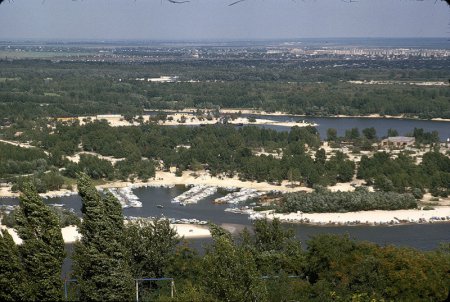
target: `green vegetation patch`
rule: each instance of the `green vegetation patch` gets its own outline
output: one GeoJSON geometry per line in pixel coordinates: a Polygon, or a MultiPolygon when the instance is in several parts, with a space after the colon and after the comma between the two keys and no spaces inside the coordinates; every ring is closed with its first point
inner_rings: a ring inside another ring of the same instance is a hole
{"type": "Polygon", "coordinates": [[[321,190],[311,193],[300,192],[296,193],[290,193],[286,195],[278,210],[281,212],[295,212],[299,211],[307,213],[347,212],[371,210],[389,210],[410,209],[417,208],[417,200],[410,194],[401,194],[393,192],[370,192],[361,189],[354,192],[333,192],[326,190],[321,190]]]}

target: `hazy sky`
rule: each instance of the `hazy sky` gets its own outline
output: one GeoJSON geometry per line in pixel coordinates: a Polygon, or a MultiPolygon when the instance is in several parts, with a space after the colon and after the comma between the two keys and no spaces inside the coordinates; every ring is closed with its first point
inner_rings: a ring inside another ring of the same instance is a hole
{"type": "Polygon", "coordinates": [[[443,1],[426,0],[422,1],[408,0],[362,0],[350,3],[338,0],[247,0],[237,5],[227,7],[234,0],[193,0],[185,4],[172,4],[164,0],[18,0],[9,2],[6,0],[0,7],[0,39],[30,39],[157,39],[162,40],[197,39],[261,39],[284,38],[333,37],[450,37],[450,9],[443,1]]]}

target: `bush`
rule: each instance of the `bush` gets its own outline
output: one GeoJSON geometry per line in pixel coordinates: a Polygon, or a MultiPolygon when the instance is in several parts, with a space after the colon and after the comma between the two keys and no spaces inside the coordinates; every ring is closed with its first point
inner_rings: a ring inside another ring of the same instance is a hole
{"type": "Polygon", "coordinates": [[[411,193],[414,197],[415,198],[418,200],[422,199],[424,194],[423,195],[423,191],[419,188],[415,188],[413,189],[412,189],[411,193]]]}

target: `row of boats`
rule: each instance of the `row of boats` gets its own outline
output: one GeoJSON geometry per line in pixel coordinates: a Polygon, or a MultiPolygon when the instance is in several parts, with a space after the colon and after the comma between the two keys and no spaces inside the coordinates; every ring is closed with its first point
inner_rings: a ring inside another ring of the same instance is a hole
{"type": "Polygon", "coordinates": [[[240,208],[236,207],[227,208],[223,211],[236,214],[242,214],[250,216],[248,218],[248,219],[253,221],[254,220],[263,219],[267,217],[264,214],[256,212],[250,207],[249,206],[245,206],[240,208]]]}
{"type": "Polygon", "coordinates": [[[199,201],[213,195],[217,192],[218,188],[217,187],[202,185],[197,185],[199,186],[194,186],[187,191],[176,197],[172,199],[172,203],[177,203],[183,206],[189,204],[195,204],[199,201]]]}
{"type": "Polygon", "coordinates": [[[127,187],[123,188],[109,188],[108,191],[112,193],[118,200],[123,208],[127,208],[132,207],[138,208],[142,207],[142,203],[139,199],[133,192],[131,187],[127,187]]]}
{"type": "Polygon", "coordinates": [[[175,219],[177,218],[157,217],[145,217],[125,216],[124,219],[127,220],[131,221],[136,220],[148,220],[152,221],[157,219],[161,219],[168,220],[170,224],[190,224],[203,225],[207,225],[209,221],[200,220],[193,218],[189,219],[187,218],[175,219]]]}
{"type": "MultiPolygon", "coordinates": [[[[197,186],[192,186],[189,190],[176,197],[172,199],[172,203],[177,203],[183,206],[190,204],[194,204],[201,200],[211,196],[217,192],[218,188],[213,186],[199,185],[195,185],[197,186]]],[[[223,197],[217,198],[212,202],[218,204],[238,204],[245,201],[259,197],[265,193],[263,193],[253,189],[242,189],[239,191],[231,192],[223,197]]],[[[233,191],[237,188],[229,187],[231,188],[223,188],[228,191],[233,191]]]]}
{"type": "Polygon", "coordinates": [[[219,204],[236,204],[247,201],[248,200],[256,198],[264,194],[263,192],[258,192],[257,190],[251,189],[240,189],[242,190],[236,192],[230,193],[223,197],[218,198],[214,200],[214,203],[219,204]]]}

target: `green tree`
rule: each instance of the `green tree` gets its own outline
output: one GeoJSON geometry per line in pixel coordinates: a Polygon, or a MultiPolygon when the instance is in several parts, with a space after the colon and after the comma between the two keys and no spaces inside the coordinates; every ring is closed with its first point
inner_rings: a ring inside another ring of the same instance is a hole
{"type": "Polygon", "coordinates": [[[390,137],[394,137],[399,135],[398,131],[395,129],[389,128],[387,132],[387,136],[390,137]]]}
{"type": "Polygon", "coordinates": [[[81,300],[98,301],[128,301],[132,299],[133,293],[133,281],[130,268],[127,259],[127,251],[124,244],[124,227],[121,206],[115,197],[109,193],[103,196],[96,190],[88,176],[81,174],[78,180],[78,189],[83,201],[82,207],[83,221],[80,228],[82,239],[75,245],[74,256],[74,272],[79,284],[81,300]]]}
{"type": "Polygon", "coordinates": [[[179,241],[176,231],[170,225],[168,220],[156,220],[150,222],[146,220],[131,221],[126,227],[125,232],[125,241],[131,252],[130,254],[131,258],[130,261],[134,277],[160,278],[164,276],[164,272],[169,265],[171,259],[175,252],[175,248],[179,241]]]}
{"type": "Polygon", "coordinates": [[[359,129],[355,127],[355,128],[350,129],[345,131],[345,138],[351,140],[355,140],[360,138],[360,136],[359,129]]]}
{"type": "Polygon", "coordinates": [[[254,256],[260,272],[265,275],[278,275],[281,271],[295,275],[301,275],[303,266],[304,256],[300,241],[295,238],[294,231],[282,225],[278,218],[271,221],[264,219],[258,219],[253,224],[254,235],[251,238],[251,243],[254,248],[254,256]]]}
{"type": "Polygon", "coordinates": [[[328,128],[327,131],[327,141],[336,141],[337,139],[337,130],[334,128],[328,128]]]}
{"type": "Polygon", "coordinates": [[[211,229],[214,242],[207,250],[206,254],[203,259],[204,279],[203,277],[205,287],[209,290],[212,295],[221,301],[228,301],[232,302],[245,301],[267,301],[267,292],[263,284],[256,266],[255,260],[251,252],[246,248],[236,246],[229,235],[222,230],[216,229],[211,229]]]}
{"type": "Polygon", "coordinates": [[[365,138],[367,138],[369,140],[373,140],[377,138],[376,133],[376,129],[373,127],[369,127],[371,128],[366,128],[362,130],[362,132],[365,138]]]}
{"type": "Polygon", "coordinates": [[[7,230],[0,230],[0,301],[19,301],[26,300],[30,297],[27,294],[27,283],[25,270],[20,257],[19,250],[12,237],[7,230]]]}
{"type": "Polygon", "coordinates": [[[17,221],[17,230],[19,237],[24,241],[19,249],[28,278],[29,296],[26,298],[30,300],[47,301],[51,301],[62,300],[62,284],[61,274],[62,266],[65,255],[64,248],[64,243],[61,232],[60,222],[57,215],[44,203],[32,185],[26,184],[23,189],[20,199],[20,203],[19,210],[16,217],[17,221]]]}

